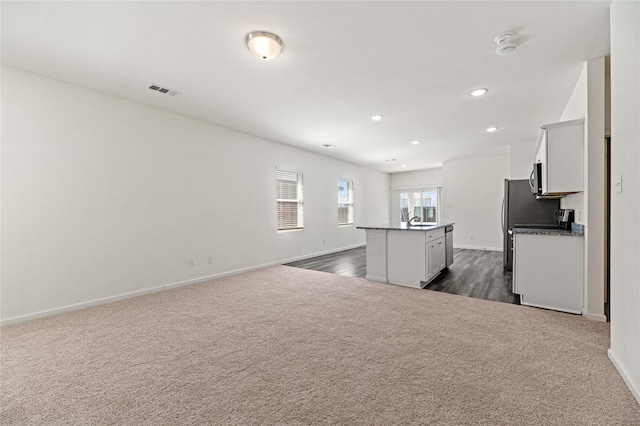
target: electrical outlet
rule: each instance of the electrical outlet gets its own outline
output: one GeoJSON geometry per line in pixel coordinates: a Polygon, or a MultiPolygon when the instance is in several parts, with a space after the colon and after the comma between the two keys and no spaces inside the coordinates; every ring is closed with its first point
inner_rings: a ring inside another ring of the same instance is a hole
{"type": "Polygon", "coordinates": [[[469,239],[472,240],[474,239],[474,236],[472,235],[470,235],[469,239]]]}
{"type": "Polygon", "coordinates": [[[195,264],[195,259],[191,258],[189,259],[188,260],[188,265],[190,266],[194,266],[195,264]]]}
{"type": "Polygon", "coordinates": [[[371,235],[370,238],[369,237],[371,243],[374,244],[375,242],[375,236],[373,235],[371,235]]]}
{"type": "Polygon", "coordinates": [[[326,240],[324,238],[322,241],[323,244],[326,244],[326,240]]]}
{"type": "Polygon", "coordinates": [[[212,256],[208,256],[208,264],[213,264],[213,258],[212,256]]]}

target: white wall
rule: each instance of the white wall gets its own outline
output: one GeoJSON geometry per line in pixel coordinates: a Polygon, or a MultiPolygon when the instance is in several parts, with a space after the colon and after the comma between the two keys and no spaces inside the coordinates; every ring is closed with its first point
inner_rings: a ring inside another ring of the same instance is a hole
{"type": "Polygon", "coordinates": [[[427,169],[416,171],[397,173],[390,174],[391,187],[393,190],[398,189],[405,189],[431,187],[441,186],[443,177],[442,168],[433,168],[431,169],[427,169]]]}
{"type": "Polygon", "coordinates": [[[584,118],[585,123],[584,166],[584,192],[567,196],[561,200],[561,207],[574,209],[576,222],[585,225],[585,271],[584,306],[583,315],[594,320],[607,321],[604,312],[604,296],[606,284],[606,199],[605,184],[606,180],[605,119],[605,57],[590,60],[586,63],[562,115],[560,121],[584,118]]]}
{"type": "Polygon", "coordinates": [[[640,262],[640,194],[640,120],[640,26],[640,3],[615,0],[610,7],[611,48],[611,131],[612,141],[611,176],[622,175],[623,193],[615,193],[612,188],[611,203],[611,345],[609,355],[640,404],[640,262]]]}
{"type": "MultiPolygon", "coordinates": [[[[442,168],[433,168],[408,172],[394,173],[390,175],[391,188],[390,199],[390,207],[391,221],[395,222],[400,220],[400,204],[399,189],[419,189],[435,187],[442,187],[442,168]]],[[[442,209],[442,205],[438,208],[442,209]]]]}
{"type": "Polygon", "coordinates": [[[10,320],[58,309],[259,266],[365,244],[365,231],[337,225],[337,177],[351,178],[355,185],[355,224],[383,223],[389,221],[389,175],[175,114],[6,67],[2,67],[2,320],[10,320]],[[305,231],[276,233],[275,176],[276,166],[304,172],[305,231]],[[195,259],[195,266],[187,266],[190,258],[195,259]],[[213,257],[213,264],[207,264],[208,255],[213,257]]]}
{"type": "Polygon", "coordinates": [[[606,173],[605,110],[605,58],[601,57],[588,61],[588,111],[586,124],[587,130],[587,137],[585,149],[585,182],[584,205],[585,217],[581,218],[585,221],[586,278],[584,315],[591,319],[606,321],[604,306],[606,286],[606,258],[607,254],[606,239],[607,204],[606,183],[606,173]]]}
{"type": "Polygon", "coordinates": [[[509,155],[501,156],[456,160],[443,163],[443,186],[444,222],[455,222],[454,246],[460,248],[496,250],[502,251],[503,239],[501,224],[501,215],[504,190],[504,179],[509,179],[509,155]]]}
{"type": "MultiPolygon", "coordinates": [[[[577,119],[585,119],[585,141],[588,136],[587,130],[588,128],[588,119],[587,115],[588,105],[588,68],[586,62],[571,95],[559,120],[560,121],[567,121],[577,119]]],[[[584,206],[584,193],[578,193],[569,195],[561,199],[561,208],[573,209],[575,216],[575,223],[586,225],[586,214],[584,206]]],[[[584,167],[585,174],[588,173],[587,168],[584,167]]],[[[586,144],[585,146],[585,162],[586,160],[586,144]]]]}
{"type": "Polygon", "coordinates": [[[525,179],[529,179],[532,171],[532,167],[534,160],[535,139],[530,142],[510,145],[510,175],[509,179],[514,180],[525,179]]]}

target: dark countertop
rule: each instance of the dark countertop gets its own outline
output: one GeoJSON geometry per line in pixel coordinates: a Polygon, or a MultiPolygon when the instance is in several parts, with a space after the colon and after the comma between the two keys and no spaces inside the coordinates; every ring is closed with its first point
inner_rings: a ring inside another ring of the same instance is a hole
{"type": "Polygon", "coordinates": [[[357,229],[369,229],[386,230],[419,231],[431,231],[437,229],[442,228],[453,225],[455,223],[449,223],[437,225],[412,225],[408,228],[405,222],[400,223],[390,223],[377,225],[365,226],[357,226],[357,229]]]}
{"type": "Polygon", "coordinates": [[[525,228],[514,228],[508,232],[515,234],[520,234],[543,235],[559,236],[580,237],[584,237],[584,231],[583,227],[575,228],[571,230],[553,229],[525,228]]]}

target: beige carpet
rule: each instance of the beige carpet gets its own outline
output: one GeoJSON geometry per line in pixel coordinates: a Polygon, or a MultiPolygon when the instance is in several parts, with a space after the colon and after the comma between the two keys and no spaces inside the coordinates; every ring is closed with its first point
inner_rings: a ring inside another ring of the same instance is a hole
{"type": "Polygon", "coordinates": [[[0,425],[121,424],[125,425],[240,424],[353,424],[378,425],[400,424],[573,425],[640,425],[640,408],[607,358],[608,326],[572,315],[378,283],[290,267],[279,266],[1,328],[1,388],[0,425]]]}

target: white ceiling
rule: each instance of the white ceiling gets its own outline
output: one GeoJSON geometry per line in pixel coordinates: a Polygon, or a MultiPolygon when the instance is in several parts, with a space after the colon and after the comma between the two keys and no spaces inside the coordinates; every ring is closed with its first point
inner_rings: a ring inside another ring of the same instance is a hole
{"type": "Polygon", "coordinates": [[[436,167],[450,159],[507,153],[509,143],[534,143],[539,125],[558,120],[586,60],[609,54],[609,1],[456,2],[344,1],[305,2],[17,2],[1,1],[2,64],[68,82],[383,171],[394,172],[436,167]],[[272,31],[281,37],[285,46],[281,56],[271,61],[258,61],[247,49],[244,40],[248,32],[257,30],[272,31]],[[494,38],[505,31],[514,32],[518,48],[509,56],[497,56],[494,38]],[[147,89],[151,82],[182,92],[180,97],[172,97],[147,89]],[[490,88],[483,98],[471,98],[467,92],[478,87],[490,88]],[[385,115],[380,123],[370,120],[372,114],[385,115]],[[496,125],[500,129],[491,135],[483,129],[496,125]],[[423,142],[418,146],[409,143],[416,138],[423,142]],[[337,146],[332,149],[322,148],[323,143],[337,146]]]}

